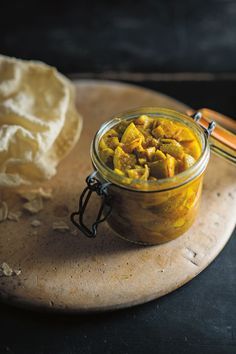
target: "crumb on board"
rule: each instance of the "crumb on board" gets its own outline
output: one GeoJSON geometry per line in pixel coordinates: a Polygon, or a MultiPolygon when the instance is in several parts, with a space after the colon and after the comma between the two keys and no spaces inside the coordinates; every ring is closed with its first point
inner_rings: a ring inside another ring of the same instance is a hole
{"type": "Polygon", "coordinates": [[[71,229],[69,227],[64,221],[56,221],[55,223],[54,221],[52,226],[53,230],[56,230],[61,232],[65,232],[71,229]]]}
{"type": "Polygon", "coordinates": [[[22,190],[17,193],[20,195],[25,201],[26,199],[26,203],[23,204],[23,209],[27,210],[28,211],[32,214],[36,214],[37,213],[43,209],[43,200],[53,199],[52,198],[52,189],[50,188],[44,189],[46,188],[39,187],[39,188],[28,190],[22,190]]]}
{"type": "Polygon", "coordinates": [[[35,219],[31,222],[31,226],[36,227],[40,227],[42,223],[40,220],[35,219]]]}
{"type": "Polygon", "coordinates": [[[32,214],[36,214],[37,213],[43,209],[43,201],[41,197],[38,197],[34,199],[23,204],[23,208],[28,211],[32,214]]]}
{"type": "Polygon", "coordinates": [[[22,216],[22,212],[20,211],[15,212],[9,211],[7,218],[8,220],[18,222],[21,216],[22,216]]]}
{"type": "Polygon", "coordinates": [[[3,202],[0,202],[0,222],[2,222],[6,220],[8,216],[8,206],[6,202],[5,201],[1,201],[3,202]]]}
{"type": "Polygon", "coordinates": [[[39,188],[28,190],[22,190],[17,193],[24,199],[30,202],[40,197],[43,199],[52,199],[52,189],[50,188],[44,189],[46,188],[39,187],[39,188]]]}
{"type": "Polygon", "coordinates": [[[15,275],[19,276],[21,274],[21,270],[19,269],[15,269],[17,270],[12,269],[6,262],[3,262],[0,267],[0,276],[10,277],[11,276],[15,275]]]}

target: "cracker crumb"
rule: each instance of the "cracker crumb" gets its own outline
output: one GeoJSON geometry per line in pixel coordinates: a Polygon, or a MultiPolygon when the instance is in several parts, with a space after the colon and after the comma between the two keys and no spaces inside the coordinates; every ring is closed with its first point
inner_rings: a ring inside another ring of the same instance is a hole
{"type": "Polygon", "coordinates": [[[40,225],[42,224],[40,220],[35,219],[35,221],[34,219],[31,223],[31,226],[36,227],[42,226],[40,225]]]}
{"type": "Polygon", "coordinates": [[[30,202],[40,197],[43,199],[52,199],[52,189],[50,188],[45,189],[41,187],[40,187],[36,189],[26,190],[19,191],[19,193],[18,194],[24,199],[30,202]]]}
{"type": "Polygon", "coordinates": [[[4,200],[2,203],[1,201],[0,208],[0,222],[2,222],[6,220],[8,215],[8,206],[6,202],[4,200]]]}
{"type": "Polygon", "coordinates": [[[5,262],[4,261],[1,265],[0,270],[0,275],[3,276],[9,277],[13,275],[14,272],[12,268],[5,262]]]}
{"type": "Polygon", "coordinates": [[[14,269],[14,270],[5,262],[3,262],[0,266],[0,277],[3,276],[10,277],[15,275],[18,276],[21,274],[21,270],[19,269],[14,269]]]}
{"type": "Polygon", "coordinates": [[[18,276],[21,274],[21,270],[20,269],[16,269],[15,271],[14,269],[14,274],[18,276]]]}
{"type": "Polygon", "coordinates": [[[37,213],[43,209],[43,201],[41,197],[37,197],[37,198],[27,202],[23,204],[23,208],[28,211],[32,214],[36,214],[37,213]]]}
{"type": "Polygon", "coordinates": [[[70,230],[69,226],[63,221],[55,221],[57,222],[53,222],[53,230],[58,230],[56,231],[64,232],[70,230]]]}
{"type": "Polygon", "coordinates": [[[20,211],[15,212],[9,211],[7,218],[8,220],[18,222],[21,216],[22,216],[22,212],[20,211]]]}

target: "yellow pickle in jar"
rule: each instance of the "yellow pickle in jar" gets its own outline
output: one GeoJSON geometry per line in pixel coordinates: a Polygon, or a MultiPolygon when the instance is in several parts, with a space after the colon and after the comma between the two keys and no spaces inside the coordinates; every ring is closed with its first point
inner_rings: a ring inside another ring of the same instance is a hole
{"type": "Polygon", "coordinates": [[[161,244],[172,240],[180,236],[190,228],[196,218],[200,202],[203,178],[209,160],[210,152],[207,134],[191,117],[171,110],[160,108],[142,108],[120,114],[103,124],[95,136],[91,148],[91,158],[95,171],[87,180],[88,186],[81,197],[81,205],[84,212],[89,198],[87,193],[97,192],[102,198],[102,203],[91,229],[84,225],[81,211],[79,228],[89,237],[94,237],[99,223],[105,220],[118,236],[128,241],[148,245],[161,244]]]}

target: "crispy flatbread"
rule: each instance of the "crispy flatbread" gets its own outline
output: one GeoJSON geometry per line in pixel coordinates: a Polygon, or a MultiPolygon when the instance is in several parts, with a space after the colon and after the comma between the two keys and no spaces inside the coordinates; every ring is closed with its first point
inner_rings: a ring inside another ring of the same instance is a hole
{"type": "Polygon", "coordinates": [[[75,103],[75,90],[71,82],[62,75],[54,68],[40,62],[30,61],[24,61],[0,55],[0,187],[13,187],[38,181],[49,179],[56,174],[56,168],[58,164],[71,150],[79,139],[82,127],[82,118],[76,110],[75,103]]]}

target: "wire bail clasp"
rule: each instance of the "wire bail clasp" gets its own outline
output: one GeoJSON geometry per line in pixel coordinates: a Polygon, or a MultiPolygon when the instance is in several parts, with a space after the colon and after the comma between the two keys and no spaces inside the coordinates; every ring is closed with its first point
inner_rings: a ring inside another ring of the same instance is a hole
{"type": "Polygon", "coordinates": [[[211,150],[219,156],[236,165],[236,134],[235,136],[236,128],[236,122],[230,118],[210,109],[204,108],[197,111],[192,114],[192,110],[190,113],[192,118],[200,124],[205,131],[207,137],[210,137],[210,144],[211,150]],[[216,125],[215,121],[218,123],[216,125]],[[210,120],[213,118],[214,120],[210,120]]]}
{"type": "MultiPolygon", "coordinates": [[[[214,122],[213,120],[209,123],[208,127],[203,127],[204,129],[204,131],[208,138],[211,135],[216,126],[215,120],[214,122]]],[[[199,122],[200,121],[202,117],[202,113],[199,111],[196,112],[192,115],[191,116],[195,122],[199,122]]]]}
{"type": "Polygon", "coordinates": [[[97,172],[98,171],[94,171],[93,173],[89,175],[86,179],[87,187],[83,191],[80,197],[79,202],[79,207],[78,211],[71,213],[71,220],[74,225],[79,228],[79,230],[83,232],[85,236],[91,238],[95,238],[97,233],[97,228],[99,224],[107,219],[111,212],[110,196],[109,196],[107,187],[112,183],[108,182],[102,183],[96,178],[97,172]],[[101,205],[96,218],[96,220],[92,225],[90,230],[84,223],[83,218],[90,198],[93,192],[94,192],[102,198],[101,205]],[[107,209],[105,214],[102,218],[103,211],[104,213],[105,208],[107,209]],[[78,216],[79,217],[78,222],[74,219],[78,216]]]}

